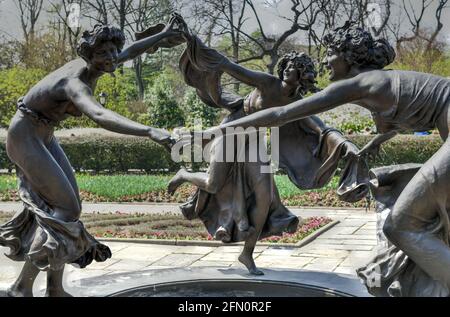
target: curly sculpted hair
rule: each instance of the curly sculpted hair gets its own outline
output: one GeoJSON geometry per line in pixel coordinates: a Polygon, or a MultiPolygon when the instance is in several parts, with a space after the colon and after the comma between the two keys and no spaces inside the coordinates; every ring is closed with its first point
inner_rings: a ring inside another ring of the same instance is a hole
{"type": "Polygon", "coordinates": [[[355,22],[347,21],[342,27],[335,29],[333,33],[328,34],[323,38],[326,46],[331,49],[344,54],[345,60],[351,65],[356,65],[365,67],[369,67],[377,69],[381,69],[393,62],[396,55],[392,46],[384,39],[374,39],[369,32],[357,26],[355,22]]]}
{"type": "Polygon", "coordinates": [[[105,42],[110,41],[116,46],[119,53],[120,53],[125,43],[125,37],[122,31],[118,28],[105,25],[98,24],[94,26],[93,30],[84,32],[79,42],[77,47],[77,51],[78,55],[84,59],[85,61],[89,62],[95,49],[100,45],[105,42]]]}
{"type": "Polygon", "coordinates": [[[300,80],[300,84],[298,92],[303,95],[310,91],[313,92],[317,92],[319,89],[315,86],[317,73],[314,62],[310,56],[303,52],[299,53],[293,51],[282,56],[278,63],[277,67],[277,71],[278,77],[282,80],[284,80],[284,71],[288,63],[291,62],[295,65],[295,67],[298,71],[300,80]],[[301,75],[308,73],[311,75],[306,77],[306,79],[301,75]]]}

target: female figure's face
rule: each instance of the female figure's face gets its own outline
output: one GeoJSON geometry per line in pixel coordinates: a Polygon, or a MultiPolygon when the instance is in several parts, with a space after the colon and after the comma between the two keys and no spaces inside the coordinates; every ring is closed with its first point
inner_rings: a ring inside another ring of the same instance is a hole
{"type": "Polygon", "coordinates": [[[107,72],[111,73],[114,72],[117,67],[118,51],[116,46],[113,42],[107,41],[97,46],[92,55],[91,61],[91,65],[97,69],[103,72],[107,72]]]}
{"type": "Polygon", "coordinates": [[[299,76],[299,70],[295,67],[295,63],[291,61],[289,61],[286,65],[286,66],[283,72],[283,81],[291,85],[298,85],[300,79],[299,76]]]}
{"type": "Polygon", "coordinates": [[[328,49],[327,54],[323,62],[330,71],[331,71],[329,79],[332,81],[334,81],[346,78],[350,70],[350,66],[345,59],[343,54],[332,49],[328,49]]]}

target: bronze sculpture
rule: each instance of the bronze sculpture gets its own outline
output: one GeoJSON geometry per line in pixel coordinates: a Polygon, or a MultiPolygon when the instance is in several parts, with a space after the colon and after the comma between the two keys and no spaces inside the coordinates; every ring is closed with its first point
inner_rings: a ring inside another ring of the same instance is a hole
{"type": "MultiPolygon", "coordinates": [[[[394,201],[391,211],[384,224],[383,231],[387,238],[392,243],[422,270],[422,279],[414,281],[412,287],[423,290],[436,281],[441,289],[433,293],[448,296],[450,287],[450,278],[449,217],[449,196],[450,162],[448,156],[450,149],[450,142],[448,138],[450,123],[449,105],[450,101],[450,81],[444,77],[410,71],[382,70],[394,60],[395,52],[388,42],[382,39],[374,40],[368,32],[348,22],[342,27],[337,29],[326,38],[328,49],[326,61],[331,71],[331,78],[335,82],[319,93],[286,106],[264,110],[213,129],[225,131],[226,127],[250,126],[261,127],[279,126],[298,119],[334,108],[346,103],[356,104],[371,111],[378,130],[381,134],[376,137],[362,149],[360,155],[376,150],[381,143],[393,137],[397,132],[406,130],[421,131],[437,128],[444,142],[442,146],[412,177],[394,201]]],[[[384,265],[393,270],[387,274],[395,274],[395,267],[403,271],[405,266],[397,266],[395,252],[385,258],[384,265]]],[[[381,275],[381,284],[376,287],[388,288],[393,280],[389,276],[381,275]]],[[[405,290],[399,294],[407,294],[411,284],[404,283],[405,290]]],[[[411,173],[411,169],[406,167],[405,174],[411,173]]],[[[396,283],[403,283],[400,278],[396,283]]]]}
{"type": "MultiPolygon", "coordinates": [[[[189,182],[197,186],[198,190],[188,202],[180,207],[187,219],[199,218],[203,221],[210,234],[216,239],[226,242],[246,241],[239,259],[247,268],[251,274],[260,275],[264,273],[257,269],[252,256],[257,240],[273,235],[280,235],[284,232],[295,232],[298,225],[298,218],[289,211],[281,202],[272,173],[261,173],[260,168],[271,163],[263,162],[259,156],[257,162],[239,162],[236,157],[234,161],[221,161],[220,156],[226,152],[224,139],[216,138],[211,148],[211,156],[209,168],[206,173],[192,173],[182,168],[171,180],[168,187],[169,193],[173,193],[182,183],[189,182]]],[[[204,45],[198,37],[191,34],[184,23],[184,36],[187,42],[187,47],[180,60],[180,67],[186,83],[196,88],[197,93],[203,102],[210,106],[224,108],[232,112],[222,122],[231,122],[260,110],[289,103],[302,98],[307,92],[318,92],[315,82],[316,73],[313,61],[304,53],[290,53],[283,56],[278,65],[278,77],[269,74],[248,69],[231,61],[219,52],[204,45]],[[223,89],[220,83],[220,78],[224,72],[244,83],[255,88],[245,99],[223,89]]],[[[343,197],[357,199],[366,195],[367,189],[365,182],[359,178],[364,166],[357,156],[358,149],[339,132],[326,126],[318,117],[313,116],[296,121],[280,129],[280,166],[286,170],[291,180],[301,189],[317,188],[326,185],[334,174],[341,158],[347,159],[346,176],[341,181],[341,193],[343,197]]],[[[241,144],[242,148],[233,148],[234,156],[240,151],[249,153],[248,145],[250,141],[246,139],[247,145],[241,144]]]]}
{"type": "Polygon", "coordinates": [[[115,132],[140,136],[147,136],[169,149],[173,141],[168,131],[139,124],[102,107],[92,96],[99,77],[107,73],[113,73],[118,65],[134,58],[161,43],[166,44],[168,39],[179,37],[180,33],[176,30],[178,23],[178,17],[173,15],[167,26],[154,35],[135,42],[122,50],[125,42],[124,34],[115,27],[96,25],[93,30],[84,32],[78,46],[78,53],[81,58],[71,61],[48,75],[35,85],[17,104],[18,109],[9,126],[6,148],[9,158],[15,163],[19,182],[19,192],[25,208],[16,214],[13,219],[0,227],[0,245],[10,247],[9,257],[14,260],[25,261],[21,274],[7,292],[11,296],[32,296],[32,286],[40,270],[47,271],[47,296],[70,296],[63,290],[62,279],[65,264],[73,264],[83,268],[90,264],[93,260],[104,261],[111,256],[111,251],[88,233],[79,219],[81,211],[81,202],[75,177],[70,163],[53,135],[54,127],[69,116],[80,116],[84,114],[102,127],[115,132]]]}

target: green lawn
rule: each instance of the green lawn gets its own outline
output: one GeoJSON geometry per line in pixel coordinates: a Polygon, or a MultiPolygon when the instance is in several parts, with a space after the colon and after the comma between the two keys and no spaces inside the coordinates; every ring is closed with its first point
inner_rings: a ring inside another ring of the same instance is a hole
{"type": "MultiPolygon", "coordinates": [[[[188,185],[183,185],[174,196],[169,196],[166,189],[169,181],[173,175],[100,175],[78,174],[76,175],[81,194],[83,201],[102,202],[183,202],[194,192],[195,187],[188,185]]],[[[363,207],[363,202],[352,204],[341,202],[335,194],[335,190],[338,184],[339,178],[335,177],[328,185],[323,188],[314,190],[300,190],[292,183],[286,175],[276,175],[275,179],[281,198],[286,205],[307,206],[363,207]]],[[[16,177],[12,175],[0,175],[0,201],[18,200],[16,189],[17,186],[16,177]]]]}
{"type": "Polygon", "coordinates": [[[167,184],[171,178],[171,175],[167,176],[168,175],[98,175],[94,176],[85,174],[77,174],[77,180],[80,190],[83,190],[99,196],[107,197],[111,199],[118,199],[124,196],[137,195],[149,192],[157,192],[166,190],[167,184]]]}
{"type": "MultiPolygon", "coordinates": [[[[76,177],[80,190],[86,191],[95,195],[106,197],[112,199],[118,199],[125,196],[137,195],[149,192],[156,192],[165,191],[168,183],[173,175],[99,175],[77,174],[76,177]]],[[[301,194],[308,191],[301,191],[292,183],[286,175],[276,175],[275,178],[278,189],[282,198],[286,198],[301,194]]],[[[0,192],[16,189],[17,185],[16,177],[13,175],[0,175],[0,192]]],[[[336,188],[338,183],[338,177],[335,177],[326,187],[316,190],[311,190],[314,192],[321,192],[336,188]]]]}

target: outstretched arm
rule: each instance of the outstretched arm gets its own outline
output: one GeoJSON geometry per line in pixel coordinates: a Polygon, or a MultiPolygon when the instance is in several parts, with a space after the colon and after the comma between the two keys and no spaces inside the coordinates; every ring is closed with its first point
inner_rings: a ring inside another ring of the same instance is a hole
{"type": "MultiPolygon", "coordinates": [[[[271,108],[259,111],[255,113],[234,121],[222,125],[218,127],[223,134],[228,127],[241,127],[245,128],[252,127],[273,127],[278,126],[332,109],[343,104],[354,102],[363,98],[369,94],[369,90],[366,83],[361,80],[360,75],[353,78],[340,81],[332,84],[323,90],[309,97],[297,101],[285,106],[271,108]]],[[[210,132],[214,133],[218,129],[213,127],[210,132]]]]}
{"type": "Polygon", "coordinates": [[[93,98],[91,89],[78,80],[74,80],[69,82],[66,90],[69,97],[74,104],[80,111],[105,129],[115,132],[124,134],[140,136],[147,136],[156,142],[164,144],[170,140],[170,134],[166,130],[149,127],[138,123],[131,120],[103,107],[93,98]]]}

